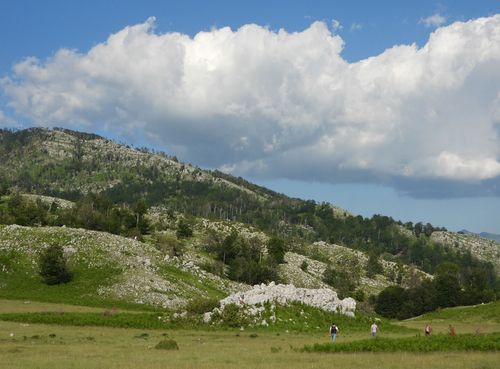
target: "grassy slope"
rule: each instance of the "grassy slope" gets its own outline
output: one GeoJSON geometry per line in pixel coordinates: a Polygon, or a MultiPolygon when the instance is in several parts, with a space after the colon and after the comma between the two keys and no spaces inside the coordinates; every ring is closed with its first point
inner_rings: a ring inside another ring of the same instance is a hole
{"type": "MultiPolygon", "coordinates": [[[[10,227],[0,226],[0,269],[2,276],[0,283],[0,298],[65,303],[90,306],[115,307],[144,310],[156,310],[156,308],[142,304],[133,303],[134,299],[129,296],[119,297],[99,295],[99,289],[106,288],[122,282],[124,273],[133,280],[134,273],[138,273],[146,287],[151,278],[163,279],[170,282],[171,289],[164,294],[171,294],[186,299],[202,295],[221,298],[226,294],[210,280],[202,280],[180,269],[174,265],[163,262],[161,254],[150,245],[140,243],[136,241],[100,232],[95,232],[78,229],[51,227],[38,228],[34,227],[10,227]],[[38,274],[37,260],[44,247],[55,244],[68,248],[68,262],[75,278],[68,284],[49,286],[44,284],[38,274]],[[152,263],[151,268],[142,264],[145,259],[152,263]]],[[[156,293],[152,285],[149,292],[156,293]]]]}
{"type": "Polygon", "coordinates": [[[443,309],[425,314],[407,321],[426,321],[430,320],[435,321],[455,321],[475,323],[478,322],[485,322],[500,323],[500,301],[490,303],[471,306],[465,306],[443,309]]]}
{"type": "Polygon", "coordinates": [[[447,333],[449,330],[449,324],[453,325],[457,333],[479,333],[496,332],[500,331],[500,300],[492,303],[480,305],[458,307],[443,309],[414,318],[399,322],[400,325],[421,330],[423,332],[424,327],[427,322],[431,323],[435,333],[447,333]]]}

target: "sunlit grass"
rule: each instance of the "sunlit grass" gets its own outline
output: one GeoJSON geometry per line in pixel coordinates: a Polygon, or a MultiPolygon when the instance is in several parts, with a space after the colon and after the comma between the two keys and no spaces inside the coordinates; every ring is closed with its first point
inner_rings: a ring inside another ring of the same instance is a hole
{"type": "Polygon", "coordinates": [[[435,334],[445,333],[449,333],[449,325],[452,325],[458,334],[467,333],[479,334],[483,333],[500,332],[500,301],[490,303],[472,306],[466,306],[442,309],[414,318],[399,322],[396,324],[403,326],[420,330],[423,334],[425,324],[430,323],[435,334]]]}
{"type": "MultiPolygon", "coordinates": [[[[121,368],[125,369],[138,368],[154,369],[159,368],[260,368],[319,368],[332,368],[333,362],[346,369],[357,368],[436,368],[451,369],[474,368],[491,369],[495,368],[500,359],[500,353],[457,353],[421,354],[399,353],[317,354],[295,352],[296,348],[309,344],[328,342],[329,337],[325,334],[270,333],[263,332],[233,331],[201,332],[189,330],[146,330],[85,327],[81,328],[0,322],[0,353],[2,369],[46,369],[121,368]],[[178,344],[179,350],[169,351],[157,350],[153,347],[164,339],[174,339],[178,344]]],[[[359,333],[354,339],[368,336],[359,333]]]]}

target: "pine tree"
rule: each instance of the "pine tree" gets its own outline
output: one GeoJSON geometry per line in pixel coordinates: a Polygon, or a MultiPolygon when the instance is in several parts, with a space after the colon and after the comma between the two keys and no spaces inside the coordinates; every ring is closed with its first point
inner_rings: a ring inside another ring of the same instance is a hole
{"type": "Polygon", "coordinates": [[[66,283],[72,280],[72,274],[68,267],[66,258],[64,256],[63,247],[56,245],[52,245],[43,252],[40,258],[40,274],[47,285],[53,285],[66,283]]]}

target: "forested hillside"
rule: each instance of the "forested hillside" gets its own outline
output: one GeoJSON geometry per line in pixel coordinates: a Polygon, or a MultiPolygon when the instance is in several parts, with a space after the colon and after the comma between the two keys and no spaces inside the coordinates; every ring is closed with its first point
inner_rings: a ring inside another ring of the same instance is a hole
{"type": "MultiPolygon", "coordinates": [[[[346,295],[358,294],[359,300],[389,285],[400,285],[406,288],[417,288],[425,277],[415,278],[413,283],[403,272],[407,267],[430,274],[454,276],[453,287],[462,291],[485,290],[485,294],[475,293],[474,298],[457,300],[453,304],[464,302],[471,303],[495,298],[499,262],[498,244],[492,241],[471,243],[463,234],[452,242],[438,235],[448,234],[445,229],[426,223],[403,223],[381,214],[367,218],[353,215],[331,204],[291,198],[219,171],[207,171],[181,162],[175,157],[159,152],[119,144],[96,135],[60,129],[33,128],[21,131],[0,130],[0,223],[28,226],[63,226],[96,230],[133,238],[168,248],[174,255],[201,224],[226,224],[227,231],[222,233],[204,230],[195,243],[215,258],[210,271],[222,277],[249,284],[285,278],[284,267],[276,267],[302,259],[299,268],[313,276],[312,266],[317,265],[316,282],[303,282],[330,285],[346,295]],[[339,263],[327,253],[337,245],[353,251],[352,262],[339,263]],[[240,236],[242,224],[266,236],[257,246],[255,239],[240,236]],[[312,243],[325,245],[327,251],[311,248],[312,243]],[[369,288],[370,283],[379,287],[369,288]]],[[[444,303],[432,302],[423,310],[428,310],[444,303]]],[[[419,307],[400,314],[407,315],[422,311],[419,307]]]]}

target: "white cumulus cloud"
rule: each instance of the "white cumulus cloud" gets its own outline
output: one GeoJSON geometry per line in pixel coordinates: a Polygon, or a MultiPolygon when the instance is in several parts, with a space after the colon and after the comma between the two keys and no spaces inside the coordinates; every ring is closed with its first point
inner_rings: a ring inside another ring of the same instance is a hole
{"type": "Polygon", "coordinates": [[[192,37],[178,33],[158,34],[153,30],[154,18],[112,34],[106,41],[85,52],[62,49],[47,61],[28,58],[15,66],[11,75],[1,83],[13,109],[28,117],[36,124],[92,129],[104,125],[109,130],[129,134],[139,131],[178,153],[184,159],[202,165],[223,168],[242,175],[262,175],[328,181],[360,181],[404,183],[429,179],[478,184],[482,181],[498,181],[500,174],[500,15],[457,23],[434,30],[425,46],[397,45],[380,54],[352,64],[342,58],[343,40],[320,21],[300,32],[275,31],[251,23],[233,31],[227,27],[199,33],[192,37]]]}
{"type": "Polygon", "coordinates": [[[430,16],[423,18],[419,19],[419,24],[424,24],[424,26],[429,27],[439,27],[445,24],[446,22],[446,18],[438,13],[437,13],[430,16]]]}

